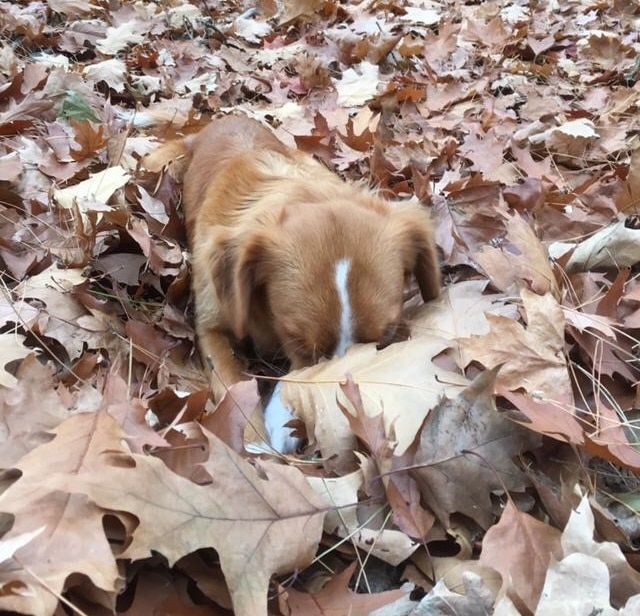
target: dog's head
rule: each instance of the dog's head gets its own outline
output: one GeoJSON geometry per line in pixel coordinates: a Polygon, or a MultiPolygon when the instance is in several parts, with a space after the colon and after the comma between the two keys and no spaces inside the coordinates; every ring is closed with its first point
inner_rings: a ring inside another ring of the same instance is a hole
{"type": "Polygon", "coordinates": [[[339,203],[325,206],[321,205],[289,211],[285,207],[272,223],[221,238],[214,252],[213,277],[219,299],[238,339],[248,335],[258,339],[261,333],[255,328],[271,327],[275,340],[296,369],[311,364],[321,358],[342,355],[351,344],[361,342],[389,343],[395,339],[402,319],[403,290],[407,277],[415,275],[424,301],[438,296],[440,285],[439,270],[429,217],[421,206],[411,205],[375,210],[339,203]]]}

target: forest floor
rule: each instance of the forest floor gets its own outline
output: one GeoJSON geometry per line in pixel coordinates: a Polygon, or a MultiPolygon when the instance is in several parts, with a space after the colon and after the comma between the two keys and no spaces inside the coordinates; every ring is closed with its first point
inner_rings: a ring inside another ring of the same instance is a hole
{"type": "Polygon", "coordinates": [[[640,613],[640,410],[638,333],[640,329],[640,7],[629,0],[471,1],[210,1],[27,0],[0,3],[0,412],[0,611],[45,616],[68,614],[107,615],[450,615],[553,616],[593,614],[629,616],[640,613]],[[195,353],[189,265],[178,184],[163,170],[146,170],[141,160],[163,141],[200,130],[215,114],[242,113],[269,125],[283,142],[313,154],[347,180],[368,182],[392,200],[418,199],[432,211],[443,274],[442,297],[422,307],[410,296],[411,338],[381,350],[362,344],[344,357],[284,376],[283,394],[296,411],[308,445],[292,456],[250,453],[244,445],[259,438],[257,377],[235,385],[215,410],[208,396],[208,378],[195,353]]]}

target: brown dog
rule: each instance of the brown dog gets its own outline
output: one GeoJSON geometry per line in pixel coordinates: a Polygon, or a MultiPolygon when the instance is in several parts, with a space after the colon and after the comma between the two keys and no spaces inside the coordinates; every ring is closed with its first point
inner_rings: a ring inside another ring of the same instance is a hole
{"type": "Polygon", "coordinates": [[[228,386],[242,379],[245,367],[232,350],[238,341],[249,335],[259,353],[266,356],[283,351],[294,370],[314,363],[320,358],[341,355],[351,343],[391,341],[401,318],[404,285],[408,275],[415,275],[424,301],[437,297],[440,287],[439,269],[428,211],[416,204],[392,205],[365,188],[345,182],[309,155],[287,147],[257,121],[231,116],[214,120],[197,135],[168,144],[156,154],[181,158],[184,166],[184,208],[192,258],[192,274],[196,305],[196,328],[201,354],[213,366],[212,387],[214,398],[221,399],[228,386]]]}

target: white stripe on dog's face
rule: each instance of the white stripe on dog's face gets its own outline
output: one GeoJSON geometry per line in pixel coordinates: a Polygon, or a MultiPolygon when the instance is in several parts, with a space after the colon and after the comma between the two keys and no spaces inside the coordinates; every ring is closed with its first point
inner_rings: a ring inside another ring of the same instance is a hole
{"type": "Polygon", "coordinates": [[[335,355],[340,356],[344,355],[348,347],[352,345],[354,341],[352,317],[352,309],[348,289],[348,278],[352,262],[348,259],[340,259],[336,264],[335,282],[340,304],[340,324],[338,340],[335,355]]]}

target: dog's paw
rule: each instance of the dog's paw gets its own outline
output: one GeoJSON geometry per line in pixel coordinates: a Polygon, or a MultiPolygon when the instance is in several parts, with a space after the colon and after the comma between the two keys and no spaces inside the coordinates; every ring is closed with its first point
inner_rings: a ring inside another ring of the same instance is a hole
{"type": "Polygon", "coordinates": [[[264,419],[267,436],[270,444],[272,448],[280,453],[285,454],[294,452],[300,445],[301,439],[291,435],[291,428],[284,425],[296,417],[291,410],[291,409],[284,404],[281,397],[281,383],[278,383],[269,401],[264,410],[264,419]]]}

